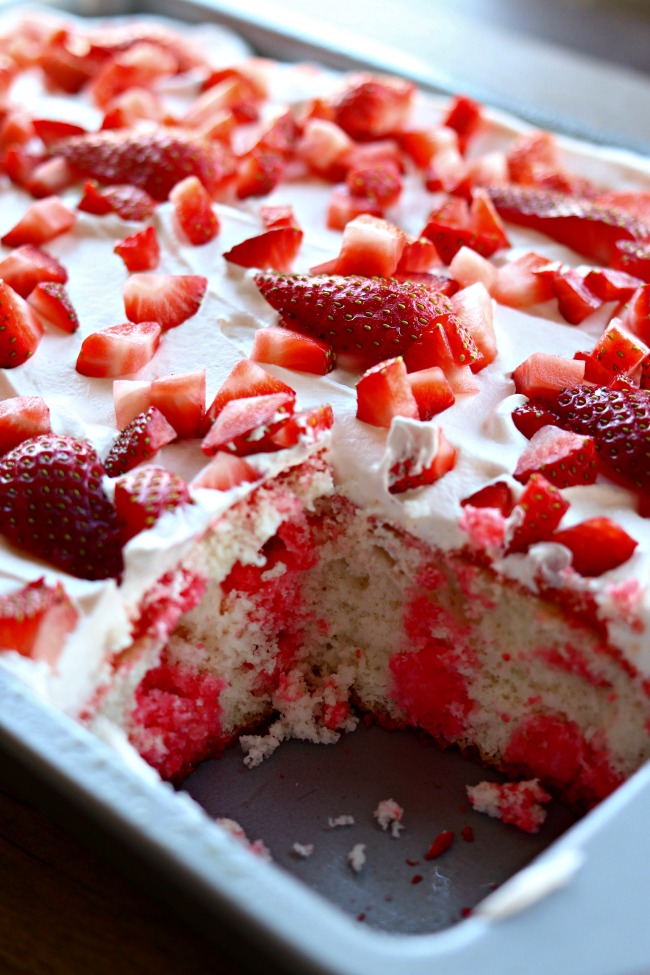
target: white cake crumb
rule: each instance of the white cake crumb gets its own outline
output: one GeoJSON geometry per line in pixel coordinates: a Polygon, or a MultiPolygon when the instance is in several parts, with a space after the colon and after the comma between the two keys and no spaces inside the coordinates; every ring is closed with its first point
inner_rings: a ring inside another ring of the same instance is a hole
{"type": "Polygon", "coordinates": [[[355,824],[355,820],[353,816],[344,814],[337,817],[328,817],[328,825],[330,828],[345,827],[351,826],[355,824]]]}
{"type": "Polygon", "coordinates": [[[248,849],[265,860],[271,862],[272,856],[269,850],[261,839],[250,841],[241,825],[236,821],[230,818],[224,817],[220,817],[215,820],[217,824],[248,849]]]}
{"type": "Polygon", "coordinates": [[[294,853],[301,858],[305,859],[309,857],[313,854],[315,848],[313,843],[309,844],[302,844],[298,842],[295,842],[292,847],[294,853]]]}
{"type": "Polygon", "coordinates": [[[538,778],[516,782],[506,782],[502,784],[495,782],[483,781],[474,786],[467,786],[466,790],[470,803],[475,810],[516,826],[524,831],[532,833],[537,832],[546,819],[546,811],[542,804],[550,802],[551,797],[540,784],[538,778]]]}
{"type": "Polygon", "coordinates": [[[356,873],[360,872],[366,862],[365,844],[358,843],[353,846],[348,855],[348,862],[352,870],[356,873]]]}
{"type": "Polygon", "coordinates": [[[394,838],[399,838],[400,832],[405,828],[401,822],[404,812],[403,808],[393,799],[387,799],[379,802],[379,803],[373,814],[379,824],[384,831],[389,830],[391,834],[394,838]]]}

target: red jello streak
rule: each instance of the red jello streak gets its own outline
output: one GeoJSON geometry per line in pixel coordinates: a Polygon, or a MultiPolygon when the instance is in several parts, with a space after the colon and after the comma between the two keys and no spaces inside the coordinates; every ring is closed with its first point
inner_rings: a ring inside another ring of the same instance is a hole
{"type": "Polygon", "coordinates": [[[424,855],[424,859],[428,861],[435,859],[442,855],[451,845],[454,839],[455,835],[454,831],[450,830],[446,830],[439,833],[434,840],[426,854],[424,855]]]}

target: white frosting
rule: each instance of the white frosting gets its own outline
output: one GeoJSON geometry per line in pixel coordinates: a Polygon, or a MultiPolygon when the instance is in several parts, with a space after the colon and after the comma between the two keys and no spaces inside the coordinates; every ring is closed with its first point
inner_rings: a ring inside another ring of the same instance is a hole
{"type": "MultiPolygon", "coordinates": [[[[331,438],[331,459],[338,482],[354,502],[405,527],[428,542],[445,547],[463,546],[467,539],[458,525],[459,501],[490,481],[511,473],[526,442],[509,417],[519,401],[509,374],[532,352],[544,350],[568,356],[591,347],[613,308],[604,308],[578,328],[561,322],[553,302],[525,313],[495,305],[495,325],[499,352],[496,361],[478,374],[479,393],[458,396],[455,405],[427,424],[398,420],[389,434],[356,420],[355,374],[339,368],[322,379],[269,366],[269,370],[296,389],[302,408],[330,402],[336,419],[331,438]],[[457,466],[433,486],[399,496],[388,492],[387,471],[408,445],[415,448],[423,467],[435,449],[438,425],[458,451],[457,466]]],[[[162,248],[160,272],[205,274],[210,283],[199,314],[164,335],[155,358],[132,379],[140,379],[206,368],[208,404],[238,358],[249,355],[255,330],[276,321],[276,314],[258,293],[250,272],[229,264],[221,256],[235,244],[261,231],[258,204],[291,203],[306,236],[294,269],[301,272],[338,254],[341,235],[325,227],[325,212],[332,185],[308,178],[286,183],[263,201],[247,201],[238,207],[216,205],[221,227],[218,237],[198,248],[179,239],[170,203],[158,207],[154,220],[162,248]]],[[[111,380],[86,379],[74,370],[82,339],[94,330],[125,321],[121,287],[128,274],[112,245],[142,226],[115,218],[78,213],[74,229],[45,247],[69,269],[68,291],[81,323],[74,336],[48,328],[36,355],[22,367],[0,372],[0,396],[42,395],[50,405],[54,431],[88,437],[103,456],[116,435],[111,380]]],[[[86,699],[101,674],[106,651],[128,643],[129,617],[145,589],[185,551],[193,536],[249,489],[245,484],[232,492],[194,491],[195,505],[164,516],[153,530],[135,537],[125,549],[126,572],[120,589],[111,581],[92,583],[64,577],[66,589],[81,607],[82,620],[52,676],[9,653],[2,656],[2,662],[27,674],[65,709],[74,712],[86,699]]],[[[598,514],[610,514],[640,543],[631,562],[600,578],[575,582],[596,594],[608,615],[616,615],[612,587],[634,574],[642,586],[639,616],[650,624],[650,526],[636,514],[629,493],[602,480],[597,485],[565,491],[571,506],[564,523],[568,525],[598,514]]],[[[650,188],[650,164],[631,155],[560,140],[569,166],[612,187],[650,188]]],[[[63,99],[42,91],[37,73],[27,73],[19,81],[11,98],[42,117],[65,118],[95,128],[101,119],[96,109],[82,100],[63,99]]],[[[503,573],[535,589],[540,573],[549,581],[563,581],[567,550],[556,545],[534,546],[529,555],[504,558],[499,566],[503,573]]],[[[269,77],[281,100],[296,101],[331,88],[332,75],[303,66],[269,68],[269,77]]],[[[412,234],[421,232],[433,202],[417,179],[408,180],[400,203],[386,215],[412,234]]],[[[48,580],[61,575],[22,556],[0,539],[0,591],[44,573],[48,580]]],[[[504,260],[533,248],[551,258],[579,264],[577,256],[533,232],[512,232],[513,250],[504,260]]],[[[169,445],[159,458],[190,480],[206,462],[196,444],[169,445]]],[[[32,200],[2,177],[0,188],[0,235],[13,226],[32,200]]],[[[645,673],[650,673],[650,646],[616,620],[610,624],[612,637],[645,673]]],[[[481,139],[476,152],[504,147],[525,125],[494,112],[490,129],[481,139]]],[[[445,101],[421,96],[414,111],[418,119],[439,119],[445,101]]],[[[194,86],[174,86],[163,96],[175,107],[196,94],[194,86]]],[[[286,455],[256,456],[255,464],[272,473],[286,463],[286,455]]],[[[75,208],[79,188],[63,196],[75,208]]],[[[296,448],[294,462],[307,455],[307,446],[296,448]]]]}

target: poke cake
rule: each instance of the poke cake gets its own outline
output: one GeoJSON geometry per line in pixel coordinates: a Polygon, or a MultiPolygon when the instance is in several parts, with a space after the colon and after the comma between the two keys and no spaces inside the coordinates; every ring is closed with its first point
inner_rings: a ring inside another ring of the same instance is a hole
{"type": "Polygon", "coordinates": [[[144,21],[97,23],[40,14],[5,19],[0,40],[1,151],[0,292],[0,661],[62,710],[108,739],[124,738],[164,778],[177,783],[199,763],[238,740],[252,766],[290,737],[330,743],[365,719],[421,733],[585,809],[609,794],[650,756],[650,502],[650,165],[643,159],[542,132],[466,98],[427,95],[409,81],[368,72],[342,76],[307,64],[287,65],[199,44],[197,35],[144,21]]]}

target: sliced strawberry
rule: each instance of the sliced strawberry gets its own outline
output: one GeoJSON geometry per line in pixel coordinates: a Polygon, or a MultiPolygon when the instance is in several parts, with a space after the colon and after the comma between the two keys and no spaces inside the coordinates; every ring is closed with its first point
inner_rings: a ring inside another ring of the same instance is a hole
{"type": "Polygon", "coordinates": [[[100,128],[101,130],[112,129],[124,129],[138,126],[143,121],[159,123],[164,123],[166,118],[164,107],[157,93],[144,88],[134,88],[114,96],[107,105],[100,128]]]}
{"type": "Polygon", "coordinates": [[[493,362],[498,353],[494,321],[493,302],[488,292],[483,284],[477,282],[454,293],[450,300],[452,312],[469,333],[480,354],[474,358],[471,365],[472,371],[478,371],[493,362]]]}
{"type": "Polygon", "coordinates": [[[193,489],[200,488],[227,491],[244,483],[254,482],[260,478],[260,472],[244,458],[224,451],[217,451],[207,464],[194,478],[191,485],[193,489]]]}
{"type": "Polygon", "coordinates": [[[505,517],[509,516],[514,506],[514,500],[511,489],[507,483],[502,481],[498,481],[487,485],[460,501],[462,507],[469,506],[480,508],[492,508],[496,509],[505,517]]]}
{"type": "Polygon", "coordinates": [[[255,267],[265,270],[274,270],[281,273],[289,273],[298,254],[303,240],[303,231],[295,227],[277,227],[245,240],[235,245],[223,255],[227,261],[245,267],[255,267]]]}
{"type": "Polygon", "coordinates": [[[110,185],[102,188],[92,181],[88,179],[84,185],[84,191],[81,199],[77,207],[80,211],[101,215],[115,213],[123,219],[139,222],[150,219],[156,208],[156,202],[151,195],[139,187],[126,184],[110,185]]]}
{"type": "Polygon", "coordinates": [[[344,179],[347,167],[344,160],[346,154],[353,144],[342,128],[329,119],[312,118],[305,123],[302,135],[297,146],[297,155],[316,175],[334,182],[344,179]]]}
{"type": "Polygon", "coordinates": [[[575,325],[579,324],[586,318],[601,307],[602,299],[598,298],[587,286],[584,277],[576,268],[557,262],[553,262],[535,272],[541,277],[547,276],[552,283],[553,291],[558,303],[558,309],[563,318],[570,324],[575,325]]]}
{"type": "Polygon", "coordinates": [[[250,356],[253,361],[277,365],[293,370],[325,376],[335,365],[335,356],[331,346],[321,340],[280,327],[268,326],[256,331],[250,356]]]}
{"type": "Polygon", "coordinates": [[[298,223],[292,205],[261,205],[259,209],[259,216],[266,230],[289,228],[298,228],[298,223]]]}
{"type": "Polygon", "coordinates": [[[220,224],[211,202],[211,198],[197,176],[189,176],[175,184],[168,196],[174,207],[175,215],[182,232],[192,245],[199,246],[205,244],[216,237],[220,229],[220,224]]]}
{"type": "Polygon", "coordinates": [[[509,242],[501,221],[491,204],[490,200],[483,191],[475,191],[470,205],[459,197],[450,199],[430,215],[422,235],[432,240],[443,262],[448,265],[461,247],[465,246],[477,251],[482,257],[489,257],[498,250],[508,246],[509,242]]]}
{"type": "Polygon", "coordinates": [[[0,151],[4,151],[11,146],[23,146],[34,136],[34,130],[31,116],[26,111],[10,109],[4,115],[0,122],[0,151]]]}
{"type": "Polygon", "coordinates": [[[114,253],[121,257],[128,271],[133,272],[138,272],[155,270],[158,266],[160,261],[160,247],[154,226],[150,226],[117,242],[114,247],[114,253]]]}
{"type": "Polygon", "coordinates": [[[329,229],[336,230],[343,230],[349,222],[364,214],[371,215],[378,218],[382,217],[382,209],[376,202],[365,197],[358,197],[351,194],[346,186],[340,184],[332,189],[329,199],[326,217],[326,224],[329,229]]]}
{"type": "Polygon", "coordinates": [[[483,118],[483,110],[481,104],[465,95],[459,95],[454,97],[443,120],[443,125],[452,129],[458,134],[459,144],[462,154],[466,152],[470,143],[480,129],[483,118]]]}
{"type": "Polygon", "coordinates": [[[439,367],[446,373],[456,365],[448,335],[441,322],[439,321],[424,332],[418,341],[407,348],[404,357],[409,373],[433,367],[439,367]]]}
{"type": "MultiPolygon", "coordinates": [[[[601,365],[593,356],[591,352],[579,350],[574,354],[573,358],[577,361],[584,363],[584,371],[583,382],[598,385],[609,385],[613,381],[611,373],[601,365]]],[[[619,378],[627,381],[629,377],[620,374],[617,378],[619,378]]]]}
{"type": "Polygon", "coordinates": [[[406,235],[399,227],[388,221],[365,213],[348,222],[344,229],[340,252],[336,260],[336,268],[335,273],[343,275],[360,275],[370,277],[376,276],[390,278],[396,270],[406,243],[406,235]]]}
{"type": "Polygon", "coordinates": [[[159,410],[152,406],[145,412],[140,414],[123,430],[119,433],[104,461],[104,468],[108,477],[116,477],[151,459],[160,449],[176,438],[176,432],[159,410]]]}
{"type": "Polygon", "coordinates": [[[128,184],[142,188],[157,201],[166,200],[173,186],[188,175],[196,175],[212,198],[233,171],[233,163],[229,153],[220,143],[208,141],[194,132],[170,128],[161,128],[153,131],[127,130],[106,130],[64,140],[55,146],[56,153],[63,156],[80,176],[93,178],[104,184],[128,184]]]}
{"type": "Polygon", "coordinates": [[[263,271],[255,277],[256,284],[265,298],[284,318],[288,326],[304,333],[313,335],[331,344],[337,354],[348,353],[366,363],[380,362],[400,354],[419,341],[428,328],[449,313],[448,299],[422,286],[390,280],[377,280],[354,276],[332,276],[279,275],[263,271]]]}
{"type": "Polygon", "coordinates": [[[635,289],[621,313],[621,324],[639,338],[646,344],[650,344],[650,285],[645,284],[635,289]]]}
{"type": "Polygon", "coordinates": [[[146,466],[130,472],[116,479],[114,501],[118,519],[120,523],[120,533],[123,545],[140,532],[151,529],[163,514],[180,506],[193,503],[186,482],[177,474],[158,466],[146,466]]]}
{"type": "Polygon", "coordinates": [[[615,208],[630,214],[644,224],[650,226],[650,192],[641,190],[634,191],[628,190],[610,190],[604,191],[600,189],[593,201],[602,206],[615,208]]]}
{"type": "Polygon", "coordinates": [[[202,430],[205,434],[225,405],[231,400],[277,394],[289,394],[295,396],[295,391],[285,383],[270,374],[259,365],[248,358],[237,362],[218,391],[206,412],[202,430]]]}
{"type": "Polygon", "coordinates": [[[241,200],[253,197],[267,196],[274,190],[283,177],[286,165],[285,160],[281,154],[271,151],[258,150],[252,152],[237,164],[236,197],[241,200]]]}
{"type": "Polygon", "coordinates": [[[281,111],[268,121],[264,122],[261,133],[255,146],[255,150],[262,150],[276,153],[287,160],[293,159],[296,144],[300,134],[300,127],[290,110],[281,111]]]}
{"type": "Polygon", "coordinates": [[[423,273],[441,264],[439,256],[432,241],[424,237],[415,238],[407,235],[396,269],[396,274],[423,273]]]}
{"type": "Polygon", "coordinates": [[[150,387],[150,404],[158,409],[172,426],[181,440],[200,436],[203,425],[206,407],[206,375],[204,369],[158,377],[153,380],[150,387]]]}
{"type": "Polygon", "coordinates": [[[650,242],[625,239],[616,242],[615,251],[610,262],[612,268],[621,270],[639,278],[645,282],[650,282],[650,242]]]}
{"type": "Polygon", "coordinates": [[[464,288],[480,282],[491,295],[495,287],[499,272],[491,261],[483,257],[474,250],[463,245],[456,253],[449,264],[448,271],[451,278],[457,282],[460,288],[464,288]]]}
{"type": "Polygon", "coordinates": [[[0,401],[0,454],[5,454],[28,438],[51,432],[50,413],[48,406],[40,396],[16,396],[0,401]]]}
{"type": "Polygon", "coordinates": [[[363,140],[380,138],[402,128],[410,113],[415,92],[415,87],[413,83],[395,78],[375,76],[368,74],[358,74],[347,79],[341,92],[332,101],[335,123],[354,139],[363,140]]]}
{"type": "Polygon", "coordinates": [[[41,317],[54,326],[68,333],[74,333],[79,327],[78,318],[67,291],[62,283],[55,282],[40,282],[28,296],[28,303],[41,317]]]}
{"type": "Polygon", "coordinates": [[[27,149],[16,146],[11,146],[4,152],[2,161],[4,171],[12,182],[29,192],[34,173],[46,158],[46,156],[32,152],[27,149]]]}
{"type": "Polygon", "coordinates": [[[534,252],[528,252],[520,257],[508,262],[500,267],[497,272],[496,280],[490,292],[498,303],[520,309],[551,300],[555,296],[552,278],[539,274],[539,270],[547,266],[549,262],[547,258],[534,252]]]}
{"type": "Polygon", "coordinates": [[[44,144],[48,150],[56,143],[72,136],[83,135],[86,131],[83,126],[74,123],[61,120],[42,118],[34,118],[33,123],[34,131],[44,144]]]}
{"type": "Polygon", "coordinates": [[[270,395],[254,396],[229,400],[219,412],[201,444],[201,448],[208,456],[219,450],[223,450],[243,456],[253,453],[274,451],[280,449],[273,439],[273,435],[294,411],[295,393],[275,393],[270,395]]]}
{"type": "Polygon", "coordinates": [[[68,280],[67,270],[55,258],[31,244],[26,244],[16,248],[0,261],[0,278],[23,298],[27,298],[39,282],[49,281],[63,284],[68,280]]]}
{"type": "Polygon", "coordinates": [[[79,614],[59,581],[55,586],[46,585],[42,578],[26,585],[20,589],[0,596],[0,648],[13,650],[34,660],[43,660],[52,665],[56,664],[67,638],[77,624],[79,614]]]}
{"type": "Polygon", "coordinates": [[[539,429],[545,426],[552,425],[556,422],[554,414],[544,407],[543,403],[530,400],[530,401],[516,408],[512,414],[512,420],[517,429],[529,440],[539,429]]]}
{"type": "Polygon", "coordinates": [[[396,494],[426,486],[432,484],[454,468],[456,461],[457,453],[455,447],[449,442],[440,428],[436,428],[437,444],[432,462],[424,468],[412,458],[402,459],[390,469],[388,490],[392,494],[396,494]]]}
{"type": "Polygon", "coordinates": [[[104,470],[93,448],[85,441],[52,434],[45,434],[27,440],[0,458],[0,515],[3,534],[14,544],[60,569],[82,578],[101,579],[119,576],[122,570],[122,559],[117,520],[114,508],[103,490],[104,470]]]}
{"type": "Polygon", "coordinates": [[[358,419],[375,426],[389,428],[394,417],[401,416],[413,419],[420,419],[418,405],[410,384],[404,361],[400,356],[377,364],[366,371],[357,384],[357,410],[356,415],[358,419]]]}
{"type": "Polygon", "coordinates": [[[624,301],[631,297],[643,283],[641,279],[622,271],[609,268],[591,268],[585,276],[585,284],[591,292],[604,301],[624,301]]]}
{"type": "Polygon", "coordinates": [[[442,369],[434,366],[429,368],[408,373],[408,379],[412,392],[417,404],[420,419],[424,421],[429,420],[434,416],[448,408],[455,402],[455,396],[442,369]]]}
{"type": "Polygon", "coordinates": [[[139,414],[145,412],[151,405],[151,380],[122,380],[118,379],[113,382],[113,400],[117,426],[121,431],[139,414]]]}
{"type": "Polygon", "coordinates": [[[138,323],[128,322],[98,330],[90,334],[83,340],[76,364],[76,371],[85,376],[107,378],[128,375],[136,372],[151,360],[159,345],[161,333],[160,325],[152,320],[138,323]]]}
{"type": "Polygon", "coordinates": [[[373,165],[358,166],[350,168],[346,176],[346,186],[352,196],[361,197],[374,201],[382,210],[396,204],[402,192],[402,179],[398,168],[392,162],[379,162],[373,165]]]}
{"type": "Polygon", "coordinates": [[[178,69],[178,63],[171,51],[162,49],[159,45],[150,44],[146,39],[135,43],[124,52],[116,52],[114,56],[105,60],[94,76],[89,87],[92,99],[98,107],[105,108],[115,96],[129,89],[150,87],[159,79],[175,74],[178,69]]]}
{"type": "Polygon", "coordinates": [[[70,230],[75,222],[75,215],[56,195],[38,200],[30,205],[22,218],[8,231],[0,239],[5,246],[14,247],[27,244],[39,246],[70,230]]]}
{"type": "Polygon", "coordinates": [[[618,374],[631,374],[650,353],[650,349],[647,345],[626,329],[618,319],[613,319],[597,341],[591,353],[591,357],[607,372],[608,376],[607,382],[618,374]]]}
{"type": "Polygon", "coordinates": [[[561,356],[545,353],[534,353],[513,371],[512,377],[515,384],[516,391],[532,399],[553,400],[559,391],[567,387],[581,382],[584,376],[584,362],[567,359],[561,356]]]}
{"type": "Polygon", "coordinates": [[[541,474],[535,472],[530,478],[513,510],[513,517],[516,513],[507,553],[524,552],[530,545],[550,539],[570,505],[555,487],[541,474]]]}
{"type": "Polygon", "coordinates": [[[276,429],[271,435],[272,440],[279,448],[290,448],[302,440],[312,443],[320,439],[321,435],[332,427],[334,420],[333,410],[328,403],[311,409],[293,413],[288,420],[276,429]]]}
{"type": "Polygon", "coordinates": [[[39,320],[28,304],[5,282],[0,279],[0,368],[14,368],[25,362],[36,350],[42,338],[43,330],[39,320]]]}
{"type": "Polygon", "coordinates": [[[616,246],[618,242],[626,240],[643,240],[650,237],[650,227],[621,210],[602,207],[588,200],[566,194],[529,188],[511,186],[489,188],[490,196],[499,213],[507,221],[537,230],[593,260],[603,264],[615,266],[616,246]]]}
{"type": "Polygon", "coordinates": [[[207,278],[200,275],[180,275],[157,273],[138,273],[130,276],[123,285],[123,294],[125,310],[128,319],[133,322],[158,322],[163,332],[178,326],[196,314],[200,307],[207,288],[207,278]]]}
{"type": "Polygon", "coordinates": [[[539,473],[558,488],[563,488],[594,483],[597,475],[596,452],[593,438],[562,430],[555,426],[545,426],[535,432],[518,460],[514,473],[515,479],[525,484],[533,473],[539,473]]]}
{"type": "Polygon", "coordinates": [[[584,577],[597,577],[616,568],[630,559],[638,543],[619,525],[607,517],[595,517],[554,533],[552,540],[567,547],[572,552],[572,565],[575,571],[584,577]]]}

